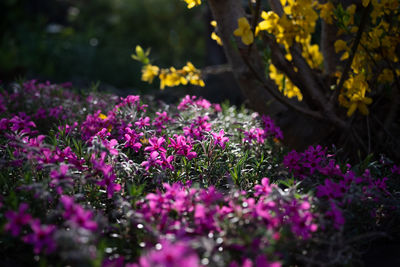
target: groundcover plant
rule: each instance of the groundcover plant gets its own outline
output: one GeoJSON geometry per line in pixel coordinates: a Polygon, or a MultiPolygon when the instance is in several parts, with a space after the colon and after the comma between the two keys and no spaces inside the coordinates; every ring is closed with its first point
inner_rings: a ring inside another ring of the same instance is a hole
{"type": "Polygon", "coordinates": [[[131,95],[123,98],[108,94],[89,92],[79,94],[70,88],[71,84],[56,84],[27,81],[0,88],[0,184],[1,266],[16,266],[241,266],[361,265],[368,250],[367,243],[377,239],[391,241],[399,237],[400,185],[400,166],[383,156],[371,156],[354,165],[340,157],[340,149],[312,146],[304,151],[289,151],[282,144],[284,135],[270,117],[227,105],[213,104],[202,98],[187,96],[176,105],[168,105],[150,98],[131,95]]]}

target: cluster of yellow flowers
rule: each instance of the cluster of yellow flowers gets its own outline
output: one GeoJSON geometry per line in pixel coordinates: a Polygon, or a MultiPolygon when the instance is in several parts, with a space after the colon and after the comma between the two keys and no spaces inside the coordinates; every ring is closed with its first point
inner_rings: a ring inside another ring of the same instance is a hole
{"type": "Polygon", "coordinates": [[[201,75],[200,70],[196,69],[194,65],[190,62],[188,62],[183,68],[178,70],[171,66],[169,69],[160,69],[159,67],[149,64],[144,65],[142,69],[142,81],[152,83],[155,77],[158,76],[160,80],[160,89],[164,89],[166,87],[172,87],[180,85],[185,85],[189,83],[193,85],[204,87],[205,85],[204,81],[201,79],[201,75]]]}
{"type": "Polygon", "coordinates": [[[302,101],[303,97],[299,88],[294,85],[291,81],[291,80],[286,77],[283,73],[279,72],[273,64],[269,64],[269,75],[271,79],[275,82],[278,87],[279,91],[281,91],[286,97],[290,98],[297,97],[298,101],[302,101]]]}
{"type": "MultiPolygon", "coordinates": [[[[362,33],[359,46],[354,56],[351,66],[351,71],[348,78],[344,83],[339,96],[339,103],[344,107],[348,108],[347,116],[351,116],[356,110],[365,115],[370,114],[367,105],[372,104],[372,99],[366,96],[366,92],[372,92],[368,82],[376,81],[383,84],[392,84],[396,76],[400,76],[399,59],[395,49],[400,43],[400,29],[398,25],[400,21],[400,16],[399,12],[400,4],[397,0],[385,0],[379,1],[375,0],[371,1],[367,0],[362,0],[364,8],[371,4],[372,10],[370,14],[371,22],[371,27],[362,33]],[[391,24],[386,20],[390,16],[391,24]],[[392,22],[397,21],[397,25],[392,22]]],[[[339,33],[346,36],[357,31],[358,27],[354,25],[354,14],[357,7],[351,4],[346,10],[349,17],[339,33]]],[[[336,53],[342,53],[341,60],[345,60],[350,56],[353,40],[347,41],[340,39],[334,43],[336,53]]],[[[343,75],[339,71],[338,76],[343,75]]]]}
{"type": "Polygon", "coordinates": [[[190,9],[196,6],[201,5],[201,0],[183,0],[187,3],[187,7],[190,9]]]}
{"type": "MultiPolygon", "coordinates": [[[[241,37],[243,43],[250,46],[254,41],[254,37],[259,35],[262,30],[274,36],[277,42],[285,47],[286,53],[286,59],[292,61],[292,56],[290,52],[290,47],[295,41],[301,45],[302,49],[302,55],[311,67],[318,70],[321,66],[323,61],[323,57],[319,50],[318,44],[311,44],[311,36],[315,30],[316,22],[319,17],[316,10],[318,2],[310,0],[281,0],[284,13],[280,16],[272,11],[262,11],[261,15],[262,21],[256,27],[253,32],[248,21],[245,17],[239,18],[238,23],[238,28],[234,31],[234,35],[241,37]]],[[[303,98],[299,88],[294,85],[286,75],[278,71],[274,65],[270,64],[269,68],[270,74],[270,78],[274,80],[277,85],[279,90],[286,96],[290,98],[296,97],[300,102],[303,98]]]]}
{"type": "MultiPolygon", "coordinates": [[[[223,44],[221,38],[217,35],[215,31],[213,31],[211,35],[211,39],[216,41],[218,45],[222,46],[223,44]]],[[[216,29],[217,27],[217,22],[214,20],[209,23],[216,29]]]]}
{"type": "MultiPolygon", "coordinates": [[[[372,6],[371,12],[369,13],[371,24],[361,35],[360,43],[356,51],[355,55],[351,55],[354,42],[350,37],[359,31],[359,27],[355,23],[355,15],[357,8],[356,4],[349,5],[345,9],[339,4],[335,4],[330,0],[322,4],[315,0],[280,0],[283,10],[282,16],[272,11],[262,11],[261,20],[253,30],[245,16],[238,19],[238,27],[233,34],[241,39],[245,45],[251,45],[255,39],[263,31],[274,37],[277,43],[283,46],[286,52],[285,56],[288,61],[292,61],[292,56],[289,48],[295,43],[300,44],[302,55],[312,69],[320,70],[323,66],[323,57],[318,44],[312,44],[312,35],[315,31],[316,25],[319,18],[323,20],[328,24],[336,23],[339,27],[337,34],[338,40],[334,43],[335,52],[342,55],[339,60],[343,61],[352,56],[352,60],[348,77],[340,91],[338,100],[340,105],[348,109],[346,114],[351,117],[357,109],[363,115],[369,114],[368,105],[372,103],[372,98],[365,95],[371,92],[371,81],[390,84],[394,82],[396,76],[400,76],[399,59],[396,50],[400,43],[400,2],[396,0],[362,0],[361,5],[365,8],[372,6]]],[[[200,73],[189,61],[185,67],[178,70],[172,67],[168,69],[161,69],[146,62],[142,70],[142,80],[151,83],[157,75],[160,79],[160,87],[183,85],[189,83],[200,86],[205,86],[200,73]]],[[[270,63],[269,68],[269,75],[283,94],[289,98],[296,97],[300,102],[303,97],[299,88],[295,86],[287,76],[270,63]]],[[[201,0],[183,0],[187,3],[189,9],[201,4],[201,0]]],[[[220,45],[224,45],[215,30],[210,37],[220,45]]],[[[340,68],[335,74],[339,83],[342,74],[340,68]]],[[[212,20],[211,25],[217,30],[217,22],[212,20]]]]}
{"type": "MultiPolygon", "coordinates": [[[[312,69],[322,69],[323,58],[318,45],[311,43],[311,36],[315,30],[317,20],[320,18],[329,24],[337,23],[339,27],[337,35],[340,39],[335,42],[334,46],[336,53],[341,53],[340,60],[345,60],[351,57],[353,40],[349,37],[355,35],[359,29],[355,22],[355,15],[357,8],[356,4],[349,5],[344,9],[340,4],[336,6],[329,0],[322,4],[312,0],[280,0],[284,13],[280,16],[272,11],[262,11],[261,15],[262,21],[257,24],[256,29],[252,29],[248,20],[244,17],[238,19],[238,28],[234,31],[234,35],[240,37],[243,43],[247,45],[252,44],[261,31],[265,31],[274,37],[277,43],[282,45],[286,51],[286,60],[291,61],[290,47],[296,42],[301,45],[303,56],[312,69]]],[[[396,50],[400,43],[400,2],[396,0],[362,0],[363,9],[372,6],[372,10],[369,14],[372,26],[362,33],[360,43],[351,63],[350,72],[339,95],[339,104],[347,108],[347,115],[352,116],[356,110],[365,115],[370,114],[367,105],[372,104],[372,98],[365,96],[371,92],[369,83],[373,81],[390,84],[394,82],[396,76],[400,76],[399,59],[396,50]]],[[[301,90],[295,86],[285,74],[280,72],[274,65],[270,64],[269,69],[269,76],[277,85],[279,90],[286,96],[290,98],[295,97],[301,102],[302,98],[301,90]]],[[[336,75],[339,81],[342,74],[339,69],[336,75]]]]}

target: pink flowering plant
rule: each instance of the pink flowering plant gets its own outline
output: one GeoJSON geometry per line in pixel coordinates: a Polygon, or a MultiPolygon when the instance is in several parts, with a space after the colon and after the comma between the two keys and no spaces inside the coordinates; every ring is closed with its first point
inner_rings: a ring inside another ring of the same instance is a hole
{"type": "Polygon", "coordinates": [[[129,95],[124,97],[87,91],[80,93],[69,84],[40,83],[33,80],[0,88],[0,214],[2,265],[144,266],[269,266],[353,264],[363,259],[366,244],[374,240],[390,240],[400,237],[399,164],[382,156],[376,158],[372,156],[352,165],[338,150],[325,148],[319,145],[311,146],[303,152],[289,151],[284,145],[283,133],[270,117],[226,104],[214,104],[200,97],[186,96],[176,105],[154,100],[147,96],[129,95]]]}

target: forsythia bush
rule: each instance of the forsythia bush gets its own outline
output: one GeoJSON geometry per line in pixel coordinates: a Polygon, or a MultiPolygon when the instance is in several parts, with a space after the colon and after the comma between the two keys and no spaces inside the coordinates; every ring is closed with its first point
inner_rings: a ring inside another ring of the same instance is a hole
{"type": "Polygon", "coordinates": [[[90,92],[81,95],[66,89],[70,84],[60,85],[29,81],[1,89],[0,94],[0,233],[2,265],[139,266],[250,266],[329,265],[352,264],[360,260],[363,245],[376,238],[398,238],[400,233],[399,166],[384,157],[374,162],[370,157],[356,165],[340,160],[340,154],[334,149],[312,146],[303,152],[289,151],[280,143],[284,137],[281,131],[268,116],[226,105],[213,104],[202,98],[187,96],[176,106],[133,95],[122,98],[90,92]]]}
{"type": "MultiPolygon", "coordinates": [[[[244,94],[257,111],[264,112],[272,99],[302,115],[325,123],[331,127],[330,134],[337,141],[347,145],[349,137],[355,145],[351,149],[362,149],[368,155],[372,150],[388,151],[397,158],[399,144],[394,136],[400,131],[398,120],[398,108],[400,101],[400,3],[396,0],[331,1],[301,0],[278,0],[224,1],[208,0],[208,5],[216,19],[210,22],[214,29],[210,37],[224,48],[228,60],[244,94]],[[382,147],[370,144],[375,138],[382,147]],[[271,96],[262,97],[266,90],[271,96]],[[248,1],[247,8],[241,5],[248,1]],[[294,97],[297,101],[287,100],[294,97]],[[259,88],[252,82],[258,82],[259,88]]],[[[195,85],[204,86],[202,73],[189,63],[179,71],[174,68],[162,69],[149,64],[148,53],[140,60],[144,63],[142,81],[152,82],[154,77],[159,76],[161,83],[161,88],[190,83],[195,85]]],[[[185,0],[189,9],[201,5],[201,1],[185,0]]]]}

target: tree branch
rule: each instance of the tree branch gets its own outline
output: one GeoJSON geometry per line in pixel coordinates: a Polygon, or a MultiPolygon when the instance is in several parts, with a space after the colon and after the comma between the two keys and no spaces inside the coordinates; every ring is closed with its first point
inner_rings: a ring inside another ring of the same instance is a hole
{"type": "Polygon", "coordinates": [[[303,114],[308,116],[319,120],[323,120],[325,118],[318,112],[316,112],[299,106],[292,103],[285,97],[280,94],[278,89],[271,86],[272,82],[267,83],[265,77],[259,76],[258,72],[257,72],[245,56],[242,56],[244,61],[246,64],[254,74],[256,78],[269,93],[273,95],[276,100],[288,107],[303,114]]]}
{"type": "Polygon", "coordinates": [[[355,40],[353,44],[350,56],[347,61],[345,65],[345,67],[343,71],[338,85],[329,102],[333,104],[336,100],[343,86],[345,81],[347,80],[352,63],[356,53],[364,30],[368,21],[368,17],[371,4],[369,3],[368,5],[363,11],[359,27],[356,36],[355,40]]]}

